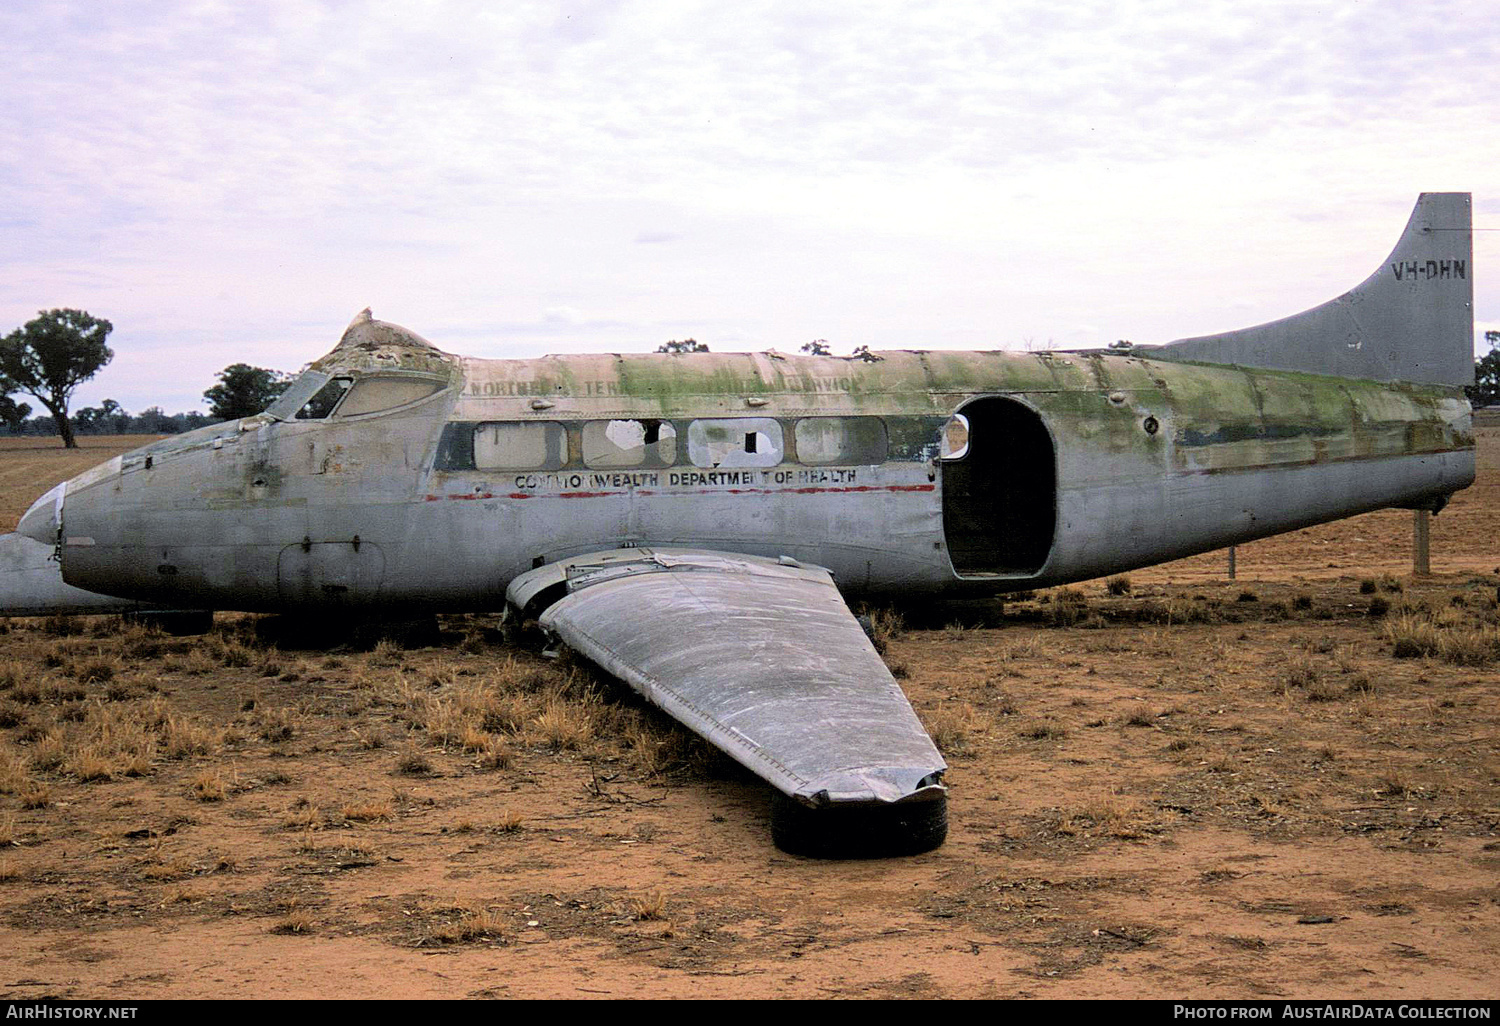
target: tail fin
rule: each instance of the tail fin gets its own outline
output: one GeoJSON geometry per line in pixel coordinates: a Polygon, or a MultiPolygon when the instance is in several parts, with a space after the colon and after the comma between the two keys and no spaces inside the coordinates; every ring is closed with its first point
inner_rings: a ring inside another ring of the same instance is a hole
{"type": "Polygon", "coordinates": [[[1218,363],[1388,381],[1392,380],[1457,386],[1473,384],[1473,287],[1471,197],[1468,193],[1422,193],[1399,242],[1383,265],[1360,285],[1336,299],[1296,315],[1251,328],[1176,341],[1150,351],[1151,357],[1218,363]]]}

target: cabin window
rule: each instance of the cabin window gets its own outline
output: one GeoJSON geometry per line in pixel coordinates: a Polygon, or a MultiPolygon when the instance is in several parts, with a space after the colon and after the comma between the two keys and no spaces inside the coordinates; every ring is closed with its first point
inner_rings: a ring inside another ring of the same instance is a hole
{"type": "Polygon", "coordinates": [[[772,418],[735,418],[691,421],[688,430],[688,454],[693,465],[706,468],[768,467],[778,465],[783,459],[783,437],[781,425],[772,418]]]}
{"type": "Polygon", "coordinates": [[[607,469],[644,467],[661,468],[672,466],[676,461],[676,431],[670,422],[656,419],[636,420],[587,421],[582,428],[582,451],[584,464],[590,468],[607,469]]]}
{"type": "Polygon", "coordinates": [[[473,444],[474,466],[476,470],[553,470],[561,468],[567,462],[567,443],[566,430],[562,424],[552,422],[498,423],[480,423],[474,428],[473,444]]]}
{"type": "Polygon", "coordinates": [[[887,437],[884,421],[876,417],[817,417],[798,420],[793,431],[798,462],[811,465],[842,464],[877,464],[886,461],[887,437]]]}
{"type": "Polygon", "coordinates": [[[330,415],[351,387],[352,378],[333,378],[326,383],[295,413],[295,419],[303,420],[324,419],[330,415]]]}
{"type": "Polygon", "coordinates": [[[445,387],[443,382],[422,378],[400,377],[367,377],[356,382],[339,410],[339,415],[343,417],[380,412],[409,404],[436,393],[445,387]]]}
{"type": "Polygon", "coordinates": [[[964,414],[954,414],[944,425],[941,438],[940,458],[944,460],[959,460],[967,456],[969,449],[969,420],[964,414]]]}

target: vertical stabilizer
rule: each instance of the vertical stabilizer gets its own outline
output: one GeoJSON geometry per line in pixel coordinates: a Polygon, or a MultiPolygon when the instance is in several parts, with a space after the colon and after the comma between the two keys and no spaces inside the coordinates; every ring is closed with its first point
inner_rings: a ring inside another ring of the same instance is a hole
{"type": "Polygon", "coordinates": [[[1381,381],[1404,381],[1459,386],[1473,383],[1473,284],[1471,198],[1469,193],[1423,193],[1419,199],[1402,236],[1386,261],[1359,286],[1335,299],[1305,312],[1251,328],[1181,340],[1138,354],[1153,357],[1307,372],[1381,381]]]}

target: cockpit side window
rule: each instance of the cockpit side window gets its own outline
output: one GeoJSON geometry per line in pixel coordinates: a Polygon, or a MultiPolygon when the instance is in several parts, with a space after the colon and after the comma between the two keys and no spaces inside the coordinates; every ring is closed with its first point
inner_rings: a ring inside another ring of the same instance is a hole
{"type": "Polygon", "coordinates": [[[443,382],[424,378],[385,376],[364,377],[354,384],[347,397],[339,408],[339,417],[346,417],[379,412],[410,404],[433,394],[445,387],[443,382]]]}
{"type": "Polygon", "coordinates": [[[320,388],[294,415],[297,420],[314,420],[328,418],[351,387],[352,378],[333,378],[320,388]]]}

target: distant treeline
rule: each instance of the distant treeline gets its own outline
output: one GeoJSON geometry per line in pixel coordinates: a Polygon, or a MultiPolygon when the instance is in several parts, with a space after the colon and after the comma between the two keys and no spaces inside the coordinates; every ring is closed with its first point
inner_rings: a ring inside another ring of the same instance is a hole
{"type": "MultiPolygon", "coordinates": [[[[219,422],[200,412],[192,412],[167,415],[158,407],[151,407],[137,414],[131,414],[117,408],[106,411],[100,408],[86,408],[68,417],[77,435],[177,434],[219,422]]],[[[58,436],[59,432],[56,422],[50,415],[40,415],[23,420],[13,429],[0,423],[0,437],[33,436],[58,436]]]]}

